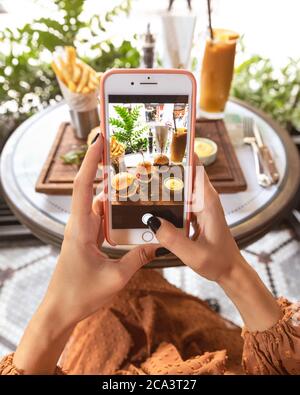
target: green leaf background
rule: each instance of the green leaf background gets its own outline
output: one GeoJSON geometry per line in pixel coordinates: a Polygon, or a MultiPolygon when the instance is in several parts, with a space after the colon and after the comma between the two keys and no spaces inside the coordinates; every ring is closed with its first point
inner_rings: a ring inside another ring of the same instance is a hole
{"type": "Polygon", "coordinates": [[[300,131],[300,60],[289,59],[286,65],[280,69],[275,69],[272,64],[271,60],[258,55],[253,55],[236,68],[231,90],[231,95],[245,101],[266,112],[290,132],[296,131],[300,131]]]}
{"type": "Polygon", "coordinates": [[[124,40],[116,46],[107,33],[110,25],[121,14],[128,15],[131,8],[131,0],[121,0],[117,6],[113,7],[105,14],[100,15],[96,14],[85,20],[80,19],[84,8],[85,0],[52,0],[54,5],[58,9],[58,19],[40,18],[14,29],[6,28],[0,29],[0,42],[9,49],[5,53],[0,51],[0,107],[2,111],[0,122],[0,137],[6,137],[22,122],[37,111],[53,102],[61,99],[60,91],[54,74],[49,63],[49,55],[54,51],[56,46],[73,45],[78,49],[84,47],[84,53],[92,53],[92,56],[82,56],[83,59],[98,71],[104,71],[113,67],[138,67],[140,62],[140,56],[138,51],[129,40],[124,40]],[[82,32],[87,30],[91,36],[87,39],[82,37],[82,32]]]}

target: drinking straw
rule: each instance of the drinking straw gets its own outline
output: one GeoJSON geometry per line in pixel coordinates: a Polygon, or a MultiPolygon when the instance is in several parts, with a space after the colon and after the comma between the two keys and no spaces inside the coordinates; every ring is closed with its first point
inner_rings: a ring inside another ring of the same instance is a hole
{"type": "Polygon", "coordinates": [[[176,119],[174,114],[174,110],[173,112],[173,120],[174,124],[175,134],[177,134],[176,119]]]}
{"type": "Polygon", "coordinates": [[[207,0],[208,15],[209,19],[209,27],[211,40],[213,40],[214,37],[213,36],[212,22],[211,19],[211,4],[210,0],[207,0]]]}

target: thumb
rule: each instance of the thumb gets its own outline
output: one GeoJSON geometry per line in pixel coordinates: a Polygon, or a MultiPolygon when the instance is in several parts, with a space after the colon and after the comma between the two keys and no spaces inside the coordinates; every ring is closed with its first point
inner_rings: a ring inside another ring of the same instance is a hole
{"type": "Polygon", "coordinates": [[[138,270],[143,266],[148,263],[152,261],[155,257],[155,252],[157,249],[157,244],[148,244],[144,245],[141,245],[134,248],[123,256],[120,261],[119,269],[123,274],[129,278],[138,270]]]}
{"type": "MultiPolygon", "coordinates": [[[[196,243],[185,236],[183,232],[168,221],[164,219],[155,217],[160,222],[160,226],[156,227],[156,237],[160,244],[165,247],[178,257],[181,261],[192,268],[196,266],[195,260],[201,259],[200,255],[201,251],[196,243]]],[[[156,224],[159,223],[155,220],[156,224]]],[[[151,222],[150,227],[151,229],[151,222]]]]}

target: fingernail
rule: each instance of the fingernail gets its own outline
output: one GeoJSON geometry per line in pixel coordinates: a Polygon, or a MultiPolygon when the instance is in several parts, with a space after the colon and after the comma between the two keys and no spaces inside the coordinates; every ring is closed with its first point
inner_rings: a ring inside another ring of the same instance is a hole
{"type": "Polygon", "coordinates": [[[167,249],[163,247],[158,248],[155,252],[155,256],[158,257],[163,256],[171,253],[170,252],[168,249],[167,249]]]}
{"type": "Polygon", "coordinates": [[[149,218],[147,222],[147,226],[154,232],[152,233],[156,233],[157,231],[161,225],[161,221],[157,217],[153,216],[149,218]]]}
{"type": "Polygon", "coordinates": [[[215,298],[207,298],[209,299],[204,299],[205,302],[207,302],[211,309],[218,313],[219,313],[221,308],[220,309],[220,305],[217,299],[215,298]]]}
{"type": "Polygon", "coordinates": [[[92,141],[91,145],[92,144],[94,144],[98,138],[99,137],[99,133],[98,132],[92,141]]]}

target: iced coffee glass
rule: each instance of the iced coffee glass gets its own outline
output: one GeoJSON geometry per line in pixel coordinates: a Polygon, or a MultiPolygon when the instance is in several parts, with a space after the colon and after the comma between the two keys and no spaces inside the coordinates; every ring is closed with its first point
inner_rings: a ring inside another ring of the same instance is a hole
{"type": "Polygon", "coordinates": [[[233,31],[222,29],[213,29],[213,39],[212,41],[209,35],[206,40],[203,60],[201,69],[200,84],[200,114],[206,118],[211,119],[216,119],[223,118],[225,106],[228,99],[233,73],[236,45],[239,35],[233,31]]]}
{"type": "Polygon", "coordinates": [[[170,147],[170,158],[171,162],[176,163],[182,163],[185,153],[186,149],[187,137],[187,129],[183,127],[179,128],[177,128],[177,130],[173,132],[170,147]]]}

